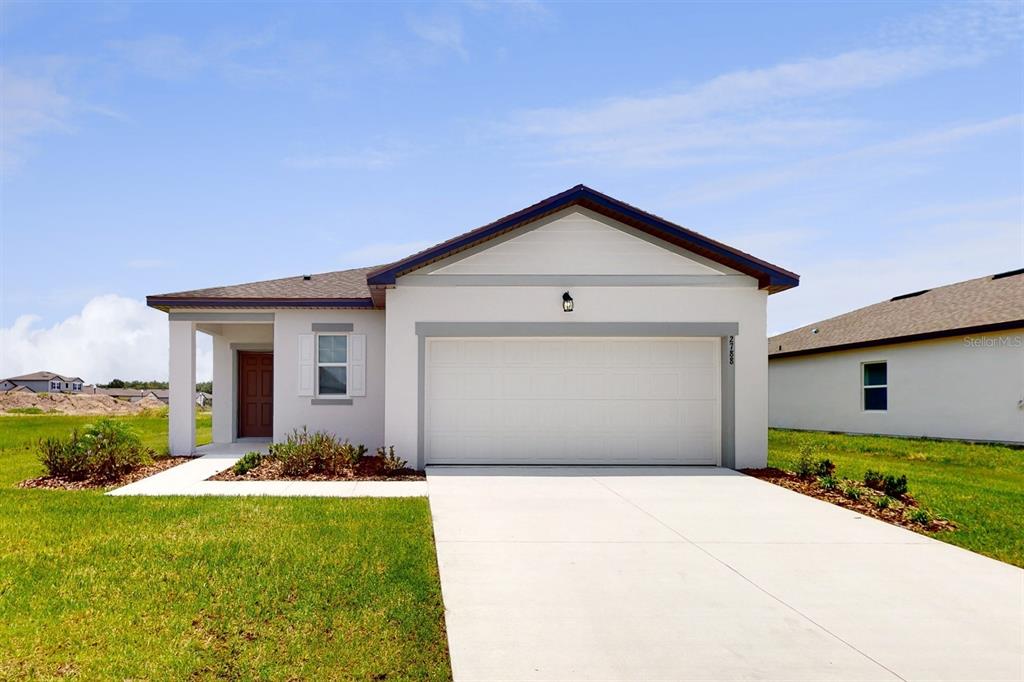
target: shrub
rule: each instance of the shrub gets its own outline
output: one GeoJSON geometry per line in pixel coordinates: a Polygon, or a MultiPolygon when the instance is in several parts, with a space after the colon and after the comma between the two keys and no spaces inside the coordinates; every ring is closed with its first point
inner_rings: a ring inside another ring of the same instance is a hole
{"type": "Polygon", "coordinates": [[[247,473],[261,464],[264,456],[260,451],[250,451],[244,455],[233,465],[232,469],[233,473],[240,476],[247,473]]]}
{"type": "Polygon", "coordinates": [[[835,471],[835,465],[830,459],[820,459],[815,463],[816,474],[819,476],[832,476],[835,471]]]}
{"type": "Polygon", "coordinates": [[[407,466],[407,461],[401,458],[396,455],[393,444],[386,449],[382,446],[377,449],[377,454],[381,459],[382,465],[384,470],[389,473],[393,473],[403,469],[407,466]]]}
{"type": "Polygon", "coordinates": [[[907,512],[907,518],[912,522],[921,525],[926,526],[932,522],[932,515],[924,509],[916,508],[907,512]]]}
{"type": "Polygon", "coordinates": [[[894,498],[901,498],[908,492],[907,479],[905,475],[897,477],[890,475],[886,475],[883,482],[883,490],[887,496],[894,498]]]}
{"type": "Polygon", "coordinates": [[[82,432],[73,431],[70,437],[65,439],[53,437],[40,441],[40,459],[49,476],[78,480],[93,478],[100,480],[113,480],[151,461],[148,451],[144,447],[139,436],[125,422],[109,419],[102,419],[85,427],[82,432]]]}
{"type": "Polygon", "coordinates": [[[884,475],[880,472],[873,470],[867,470],[864,475],[863,479],[865,486],[877,490],[883,490],[884,475]]]}
{"type": "Polygon", "coordinates": [[[891,504],[893,500],[889,497],[884,495],[877,498],[874,503],[876,508],[880,510],[888,508],[891,504]]]}
{"type": "Polygon", "coordinates": [[[838,487],[839,483],[837,479],[834,476],[828,475],[826,476],[822,476],[818,478],[818,482],[820,487],[825,490],[834,490],[838,487]]]}
{"type": "Polygon", "coordinates": [[[336,475],[355,466],[366,452],[365,445],[353,445],[348,441],[340,442],[334,435],[321,431],[310,433],[304,426],[301,431],[295,430],[289,434],[284,442],[270,445],[270,456],[281,462],[284,475],[298,477],[314,474],[336,475]]]}
{"type": "Polygon", "coordinates": [[[862,493],[861,489],[855,483],[849,483],[843,489],[844,496],[851,500],[856,501],[861,499],[862,493]]]}
{"type": "Polygon", "coordinates": [[[82,442],[76,429],[68,439],[56,437],[46,438],[40,441],[40,460],[44,467],[48,476],[65,478],[69,480],[81,480],[88,477],[89,473],[88,460],[88,452],[82,442]]]}

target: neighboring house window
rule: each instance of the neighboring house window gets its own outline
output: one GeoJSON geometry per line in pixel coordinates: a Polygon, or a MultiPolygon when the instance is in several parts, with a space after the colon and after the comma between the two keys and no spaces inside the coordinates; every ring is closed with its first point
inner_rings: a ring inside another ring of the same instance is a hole
{"type": "Polygon", "coordinates": [[[863,410],[868,411],[887,411],[887,362],[882,362],[863,363],[863,410]]]}
{"type": "Polygon", "coordinates": [[[344,334],[318,334],[317,339],[317,396],[340,397],[346,396],[348,391],[348,336],[344,334]]]}
{"type": "Polygon", "coordinates": [[[58,381],[52,381],[51,380],[50,385],[51,390],[60,390],[60,382],[58,381]]]}

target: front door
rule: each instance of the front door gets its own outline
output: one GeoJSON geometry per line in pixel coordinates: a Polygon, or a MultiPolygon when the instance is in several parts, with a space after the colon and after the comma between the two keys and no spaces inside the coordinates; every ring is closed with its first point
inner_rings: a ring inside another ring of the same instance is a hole
{"type": "Polygon", "coordinates": [[[261,352],[240,352],[238,354],[239,375],[238,380],[238,437],[273,437],[273,354],[261,352]]]}

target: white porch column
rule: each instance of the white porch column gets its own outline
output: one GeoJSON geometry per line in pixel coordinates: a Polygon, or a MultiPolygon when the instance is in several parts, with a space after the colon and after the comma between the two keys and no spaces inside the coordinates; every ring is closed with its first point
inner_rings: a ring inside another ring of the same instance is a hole
{"type": "Polygon", "coordinates": [[[190,321],[169,321],[169,447],[171,455],[189,455],[195,452],[195,412],[196,404],[194,398],[196,379],[196,335],[195,323],[190,321]]]}

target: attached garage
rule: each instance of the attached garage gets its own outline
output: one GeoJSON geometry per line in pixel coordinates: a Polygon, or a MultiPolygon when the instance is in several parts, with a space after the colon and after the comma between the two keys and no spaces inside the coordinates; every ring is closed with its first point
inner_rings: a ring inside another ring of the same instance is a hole
{"type": "Polygon", "coordinates": [[[427,464],[683,464],[718,465],[721,460],[722,412],[721,338],[717,337],[453,337],[425,339],[424,412],[424,456],[427,464]]]}

